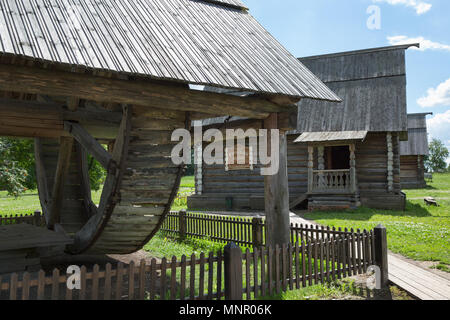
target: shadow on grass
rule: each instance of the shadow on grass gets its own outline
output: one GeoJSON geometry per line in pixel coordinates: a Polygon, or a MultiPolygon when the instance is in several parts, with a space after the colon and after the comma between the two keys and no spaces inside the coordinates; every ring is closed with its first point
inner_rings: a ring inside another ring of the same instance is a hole
{"type": "Polygon", "coordinates": [[[309,219],[318,220],[324,220],[345,219],[359,221],[368,221],[375,215],[397,216],[400,217],[431,217],[432,215],[428,210],[428,209],[418,204],[407,201],[406,207],[405,211],[388,210],[380,209],[373,209],[365,207],[361,207],[357,209],[353,210],[337,211],[320,211],[305,213],[305,218],[309,219]]]}

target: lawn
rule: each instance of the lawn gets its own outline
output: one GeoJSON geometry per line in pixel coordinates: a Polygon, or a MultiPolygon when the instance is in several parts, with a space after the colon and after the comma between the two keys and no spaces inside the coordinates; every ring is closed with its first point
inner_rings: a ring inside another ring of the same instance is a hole
{"type": "MultiPolygon", "coordinates": [[[[36,210],[41,210],[41,208],[37,191],[28,191],[20,197],[16,198],[8,196],[6,191],[0,191],[0,216],[20,214],[28,214],[32,213],[36,210]]],[[[172,210],[179,210],[187,206],[187,197],[195,191],[195,182],[193,176],[182,177],[180,189],[172,210]]],[[[100,200],[101,191],[92,191],[92,196],[94,203],[98,204],[100,200]]]]}
{"type": "MultiPolygon", "coordinates": [[[[343,279],[324,284],[316,284],[295,290],[283,292],[268,296],[260,297],[256,300],[352,300],[375,299],[382,299],[407,300],[411,299],[405,292],[400,290],[396,286],[391,286],[388,291],[379,293],[362,289],[361,285],[356,284],[354,279],[343,279]]],[[[212,242],[207,240],[191,239],[187,239],[182,242],[167,238],[160,232],[143,248],[153,257],[158,258],[177,256],[178,262],[184,254],[188,259],[194,253],[198,258],[201,252],[207,253],[212,252],[216,254],[223,249],[225,245],[212,242]]],[[[200,272],[198,267],[196,269],[195,293],[199,294],[199,284],[200,272]]],[[[213,271],[213,281],[214,291],[217,291],[217,272],[213,271]]],[[[253,279],[253,264],[251,264],[250,271],[250,278],[253,279]]],[[[209,267],[207,263],[205,266],[205,275],[208,275],[209,267]]],[[[207,276],[204,277],[204,287],[207,288],[207,276]]],[[[245,260],[243,263],[243,272],[245,275],[246,265],[245,260]]],[[[188,265],[186,274],[190,275],[190,268],[188,265]]],[[[261,269],[258,265],[258,274],[261,274],[261,269]]],[[[170,278],[170,270],[168,270],[167,278],[170,278]]],[[[180,276],[177,272],[177,280],[180,281],[180,276]]],[[[243,286],[246,287],[245,276],[243,286]]],[[[252,293],[251,299],[256,299],[252,293]]],[[[187,294],[189,289],[185,289],[187,294]]]]}
{"type": "Polygon", "coordinates": [[[360,208],[354,211],[332,212],[316,212],[304,214],[306,218],[311,219],[321,224],[336,227],[360,229],[371,229],[379,224],[383,224],[387,229],[389,249],[393,252],[401,254],[409,258],[421,261],[434,261],[439,262],[438,268],[449,272],[450,260],[450,174],[435,174],[433,180],[426,189],[414,190],[405,190],[408,198],[406,211],[375,210],[366,208],[360,208]],[[440,207],[430,207],[425,205],[423,199],[428,196],[433,196],[438,202],[440,207]]]}

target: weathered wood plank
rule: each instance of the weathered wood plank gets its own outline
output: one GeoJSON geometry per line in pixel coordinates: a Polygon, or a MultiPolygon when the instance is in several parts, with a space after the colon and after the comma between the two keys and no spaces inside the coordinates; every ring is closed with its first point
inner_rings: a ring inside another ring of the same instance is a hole
{"type": "Polygon", "coordinates": [[[61,137],[60,140],[60,147],[57,166],[56,171],[52,194],[52,199],[50,213],[50,217],[48,223],[48,228],[53,229],[55,224],[60,222],[61,215],[61,211],[63,203],[64,187],[69,165],[73,147],[73,138],[61,137]]]}

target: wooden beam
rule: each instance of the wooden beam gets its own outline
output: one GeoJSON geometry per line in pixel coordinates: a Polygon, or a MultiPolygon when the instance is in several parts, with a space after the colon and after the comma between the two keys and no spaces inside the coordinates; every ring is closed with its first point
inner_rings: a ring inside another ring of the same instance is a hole
{"type": "MultiPolygon", "coordinates": [[[[277,173],[271,176],[264,176],[265,200],[265,207],[267,234],[267,244],[270,246],[289,244],[290,240],[289,193],[287,165],[287,138],[285,133],[280,131],[279,138],[279,149],[275,149],[270,143],[268,143],[270,154],[274,152],[279,153],[279,169],[277,173]]],[[[270,135],[273,134],[270,130],[278,128],[277,119],[277,114],[272,114],[264,123],[264,128],[269,130],[270,134],[268,134],[268,141],[271,141],[270,135]]]]}
{"type": "Polygon", "coordinates": [[[159,82],[145,81],[140,80],[130,81],[106,78],[90,75],[44,69],[33,67],[27,67],[7,65],[0,65],[0,90],[73,97],[101,102],[129,104],[141,106],[165,108],[174,110],[187,111],[225,115],[232,115],[260,119],[266,119],[270,113],[293,111],[298,107],[294,105],[279,105],[269,101],[262,97],[238,97],[224,94],[191,90],[184,87],[165,84],[159,82]]]}
{"type": "Polygon", "coordinates": [[[96,138],[105,139],[115,139],[117,134],[122,115],[121,112],[103,111],[93,111],[79,108],[75,111],[70,111],[66,109],[60,104],[49,102],[39,102],[8,99],[0,99],[0,135],[9,136],[56,138],[63,136],[69,136],[63,129],[63,121],[75,121],[83,125],[88,132],[96,138]]]}
{"type": "Polygon", "coordinates": [[[75,142],[75,147],[78,163],[78,172],[80,176],[81,188],[83,199],[84,208],[88,218],[89,218],[97,213],[97,209],[96,205],[92,202],[90,179],[89,174],[88,155],[85,148],[83,148],[79,142],[75,142]]]}
{"type": "Polygon", "coordinates": [[[82,126],[74,122],[64,121],[64,130],[66,131],[76,139],[87,151],[89,153],[106,169],[110,170],[112,162],[112,158],[111,154],[106,151],[100,143],[85,130],[82,126]]]}
{"type": "Polygon", "coordinates": [[[50,215],[48,222],[49,229],[54,229],[55,224],[60,223],[60,217],[63,199],[65,180],[69,168],[72,152],[73,142],[73,138],[69,137],[60,137],[60,147],[57,166],[53,188],[50,215]]]}
{"type": "Polygon", "coordinates": [[[75,97],[71,97],[67,98],[67,107],[69,111],[75,111],[77,110],[80,103],[80,99],[79,99],[75,97]]]}

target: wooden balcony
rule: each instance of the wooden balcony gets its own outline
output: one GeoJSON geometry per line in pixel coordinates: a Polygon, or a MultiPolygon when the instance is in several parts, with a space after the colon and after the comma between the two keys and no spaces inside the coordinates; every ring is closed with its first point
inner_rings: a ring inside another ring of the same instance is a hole
{"type": "Polygon", "coordinates": [[[355,191],[354,177],[352,173],[354,171],[350,169],[344,170],[313,170],[312,175],[312,180],[309,184],[309,193],[351,193],[355,191]]]}

